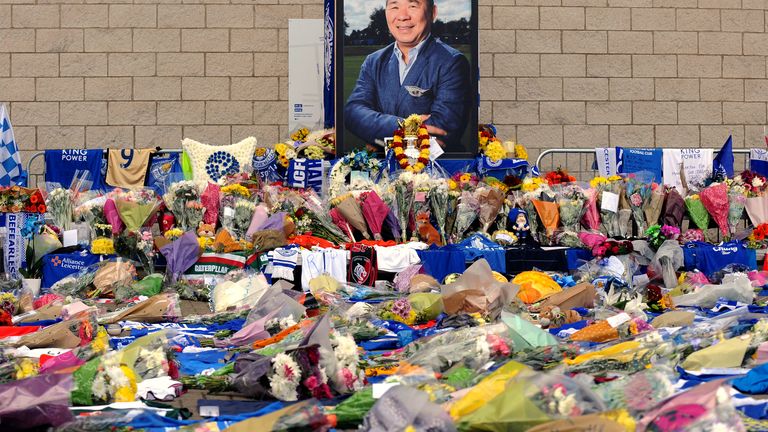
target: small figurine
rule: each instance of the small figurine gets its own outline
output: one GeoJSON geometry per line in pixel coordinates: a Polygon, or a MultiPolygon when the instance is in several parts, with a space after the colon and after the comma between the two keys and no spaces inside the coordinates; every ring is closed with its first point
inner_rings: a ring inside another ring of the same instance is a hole
{"type": "Polygon", "coordinates": [[[528,216],[526,212],[521,209],[515,208],[510,211],[509,218],[512,222],[511,231],[515,234],[518,239],[518,242],[523,243],[525,242],[528,236],[530,229],[528,221],[528,216]]]}
{"type": "Polygon", "coordinates": [[[430,245],[435,244],[439,246],[443,246],[440,235],[436,228],[431,224],[429,212],[421,211],[416,216],[416,225],[419,237],[423,242],[430,245]]]}

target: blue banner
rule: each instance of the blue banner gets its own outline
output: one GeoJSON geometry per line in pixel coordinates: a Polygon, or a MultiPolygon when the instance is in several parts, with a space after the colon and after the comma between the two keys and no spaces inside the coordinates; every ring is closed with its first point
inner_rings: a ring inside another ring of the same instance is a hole
{"type": "Polygon", "coordinates": [[[763,176],[768,176],[768,149],[762,149],[754,148],[750,150],[750,170],[754,171],[763,176]]]}
{"type": "Polygon", "coordinates": [[[663,150],[660,148],[623,148],[623,173],[630,174],[646,171],[652,173],[654,182],[661,183],[663,179],[663,172],[662,168],[663,150]]]}
{"type": "Polygon", "coordinates": [[[322,184],[323,160],[301,159],[292,159],[287,170],[286,181],[286,186],[297,188],[313,188],[317,193],[321,192],[322,184]]]}
{"type": "Polygon", "coordinates": [[[324,111],[324,128],[333,128],[335,125],[335,71],[334,67],[335,59],[335,4],[334,0],[324,0],[324,24],[325,44],[324,67],[324,101],[323,105],[324,111]]]}
{"type": "Polygon", "coordinates": [[[26,268],[26,241],[22,233],[22,229],[26,226],[27,213],[8,213],[6,216],[6,238],[4,250],[4,260],[5,272],[9,275],[11,279],[21,279],[21,275],[19,271],[22,268],[26,268]]]}
{"type": "Polygon", "coordinates": [[[42,259],[42,277],[41,288],[49,288],[58,281],[66,277],[77,273],[81,270],[93,264],[99,262],[100,257],[86,251],[61,254],[51,254],[45,255],[42,259]]]}

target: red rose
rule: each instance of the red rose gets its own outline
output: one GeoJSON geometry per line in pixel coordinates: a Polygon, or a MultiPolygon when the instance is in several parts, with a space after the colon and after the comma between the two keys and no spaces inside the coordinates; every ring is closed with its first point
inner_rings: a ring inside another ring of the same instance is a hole
{"type": "Polygon", "coordinates": [[[617,246],[613,246],[611,249],[612,253],[614,254],[618,254],[619,252],[619,247],[617,246]]]}

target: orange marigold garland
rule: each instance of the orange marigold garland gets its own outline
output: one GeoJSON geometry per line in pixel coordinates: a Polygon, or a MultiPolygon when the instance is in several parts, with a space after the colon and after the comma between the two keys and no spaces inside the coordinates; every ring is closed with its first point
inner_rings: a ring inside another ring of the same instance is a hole
{"type": "Polygon", "coordinates": [[[419,155],[416,163],[411,165],[407,155],[405,153],[405,139],[406,135],[405,130],[406,128],[405,123],[412,119],[409,117],[405,122],[401,123],[399,128],[394,132],[393,141],[391,147],[394,153],[395,158],[402,169],[415,173],[421,172],[426,166],[430,159],[430,137],[426,128],[420,123],[417,130],[417,147],[419,150],[419,155]]]}

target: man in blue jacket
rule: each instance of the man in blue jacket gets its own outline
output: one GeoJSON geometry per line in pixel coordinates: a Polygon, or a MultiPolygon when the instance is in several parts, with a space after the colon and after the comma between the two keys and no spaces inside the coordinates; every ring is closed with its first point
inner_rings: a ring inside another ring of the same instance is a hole
{"type": "Polygon", "coordinates": [[[398,121],[412,114],[420,114],[425,122],[428,132],[438,140],[442,146],[456,148],[468,122],[471,99],[470,70],[469,62],[463,54],[431,35],[432,24],[438,13],[433,0],[386,0],[386,17],[389,31],[395,39],[394,43],[369,55],[362,64],[356,85],[346,104],[344,112],[346,127],[357,136],[369,143],[391,136],[398,126],[398,121]]]}

